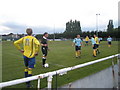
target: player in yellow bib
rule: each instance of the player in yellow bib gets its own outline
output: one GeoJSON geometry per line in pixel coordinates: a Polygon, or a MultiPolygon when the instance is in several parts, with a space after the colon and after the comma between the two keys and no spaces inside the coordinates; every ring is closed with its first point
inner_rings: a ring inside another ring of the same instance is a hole
{"type": "Polygon", "coordinates": [[[95,34],[94,37],[97,47],[96,45],[96,53],[99,54],[100,53],[99,48],[99,39],[95,34]]]}
{"type": "Polygon", "coordinates": [[[90,40],[88,36],[86,36],[85,41],[85,46],[88,46],[89,40],[90,40]]]}
{"type": "MultiPolygon", "coordinates": [[[[17,48],[23,55],[25,67],[25,71],[24,69],[25,73],[25,77],[29,77],[32,76],[32,68],[34,68],[35,62],[35,56],[38,55],[39,48],[40,44],[38,40],[34,37],[32,35],[32,30],[33,29],[29,28],[26,30],[27,36],[24,37],[14,42],[14,44],[17,48]],[[20,46],[21,43],[23,46],[23,50],[20,46]]],[[[26,82],[28,88],[32,87],[31,86],[30,82],[26,82]]]]}

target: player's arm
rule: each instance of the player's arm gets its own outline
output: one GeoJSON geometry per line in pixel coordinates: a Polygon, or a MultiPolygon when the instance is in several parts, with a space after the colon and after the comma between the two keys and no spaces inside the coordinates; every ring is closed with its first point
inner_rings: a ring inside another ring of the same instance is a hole
{"type": "Polygon", "coordinates": [[[83,45],[82,41],[81,43],[80,43],[82,47],[83,45]]]}
{"type": "Polygon", "coordinates": [[[80,43],[83,48],[84,46],[82,42],[82,39],[80,43]]]}
{"type": "Polygon", "coordinates": [[[75,40],[74,38],[72,45],[73,46],[75,46],[75,40]]]}
{"type": "Polygon", "coordinates": [[[25,52],[21,49],[20,44],[23,43],[23,38],[20,39],[14,42],[15,47],[22,53],[25,52]]]}
{"type": "Polygon", "coordinates": [[[96,41],[94,42],[97,42],[97,38],[93,39],[96,41]]]}
{"type": "Polygon", "coordinates": [[[108,42],[108,37],[107,40],[108,42]]]}
{"type": "Polygon", "coordinates": [[[40,44],[40,43],[35,37],[35,51],[36,53],[34,54],[38,55],[40,44]]]}
{"type": "Polygon", "coordinates": [[[41,40],[41,46],[48,46],[48,44],[45,44],[47,43],[43,40],[41,40]]]}
{"type": "Polygon", "coordinates": [[[94,46],[92,39],[90,40],[91,42],[93,48],[94,46]]]}
{"type": "Polygon", "coordinates": [[[73,41],[72,46],[75,46],[75,43],[73,41]]]}
{"type": "Polygon", "coordinates": [[[45,46],[44,45],[41,41],[41,46],[45,46]]]}
{"type": "Polygon", "coordinates": [[[41,46],[48,46],[48,44],[42,44],[41,42],[41,46]]]}

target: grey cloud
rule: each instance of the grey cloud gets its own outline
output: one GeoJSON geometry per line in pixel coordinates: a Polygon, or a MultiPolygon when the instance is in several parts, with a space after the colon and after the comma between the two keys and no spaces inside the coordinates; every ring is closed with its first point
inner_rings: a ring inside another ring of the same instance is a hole
{"type": "MultiPolygon", "coordinates": [[[[54,33],[54,31],[57,32],[62,32],[65,30],[62,28],[55,28],[55,31],[53,26],[53,28],[45,26],[27,26],[23,24],[21,24],[14,22],[8,22],[4,23],[1,25],[7,27],[11,29],[9,32],[11,31],[13,33],[25,33],[25,29],[29,27],[32,28],[34,33],[36,34],[40,34],[46,32],[50,33],[54,33]]],[[[4,31],[4,33],[7,33],[7,31],[4,31]]]]}
{"type": "MultiPolygon", "coordinates": [[[[61,33],[65,31],[65,28],[55,28],[54,30],[54,26],[52,29],[52,27],[42,26],[26,26],[25,24],[21,24],[14,22],[8,22],[4,23],[1,25],[9,28],[11,29],[8,31],[7,30],[2,33],[11,33],[9,32],[16,33],[22,33],[20,34],[25,33],[25,29],[29,27],[32,28],[34,33],[37,34],[41,34],[45,32],[51,33],[55,33],[53,32],[57,33],[61,33]]],[[[86,27],[82,26],[81,27],[83,31],[91,31],[96,30],[96,25],[93,27],[89,27],[91,26],[86,27]]],[[[106,25],[99,25],[99,30],[105,30],[107,27],[108,22],[106,25]]],[[[117,25],[118,23],[118,21],[114,21],[114,26],[115,28],[119,26],[117,25]]]]}
{"type": "MultiPolygon", "coordinates": [[[[83,31],[92,31],[96,30],[96,25],[92,26],[94,27],[89,26],[87,27],[83,27],[81,26],[83,31]]],[[[98,27],[99,30],[102,31],[106,30],[107,28],[108,23],[104,24],[102,24],[100,23],[98,27]]],[[[113,21],[114,27],[115,28],[119,27],[118,26],[118,21],[113,21]]],[[[109,22],[109,21],[108,20],[108,22],[109,22]]]]}

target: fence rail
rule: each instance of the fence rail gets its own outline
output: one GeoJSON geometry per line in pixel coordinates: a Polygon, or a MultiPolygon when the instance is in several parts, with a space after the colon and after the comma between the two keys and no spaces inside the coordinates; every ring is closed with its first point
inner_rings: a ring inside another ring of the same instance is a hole
{"type": "Polygon", "coordinates": [[[114,55],[103,58],[89,62],[82,64],[71,67],[66,68],[58,70],[51,72],[46,73],[33,76],[25,78],[14,80],[0,83],[0,88],[1,88],[14,85],[27,82],[30,81],[37,80],[38,78],[38,83],[37,87],[40,88],[40,79],[48,77],[47,79],[48,81],[48,86],[46,87],[51,88],[53,87],[51,87],[52,85],[52,79],[54,75],[59,74],[60,75],[67,74],[67,72],[72,70],[76,69],[90,65],[103,61],[116,57],[120,56],[118,55],[120,54],[115,54],[117,55],[114,55]]]}

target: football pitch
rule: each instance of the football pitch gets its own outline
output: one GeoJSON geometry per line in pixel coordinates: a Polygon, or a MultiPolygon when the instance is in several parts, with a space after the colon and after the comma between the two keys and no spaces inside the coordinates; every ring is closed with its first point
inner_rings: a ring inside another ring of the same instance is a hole
{"type": "MultiPolygon", "coordinates": [[[[99,48],[101,53],[95,57],[92,56],[92,47],[90,42],[89,45],[90,46],[83,46],[81,52],[82,50],[81,58],[75,58],[75,54],[74,47],[72,47],[72,41],[50,41],[49,44],[50,51],[49,51],[47,59],[47,63],[49,64],[49,68],[43,68],[42,65],[42,61],[41,56],[42,58],[41,49],[39,53],[39,54],[36,58],[36,66],[34,70],[33,68],[33,75],[43,74],[44,73],[60,69],[71,66],[73,66],[87,62],[95,60],[109,56],[118,53],[118,43],[117,41],[113,41],[112,44],[113,45],[109,48],[106,41],[102,41],[99,48]]],[[[14,47],[13,42],[7,41],[9,42],[5,41],[2,44],[2,81],[8,81],[23,78],[24,76],[24,63],[22,54],[14,47]]],[[[53,83],[52,86],[54,87],[58,87],[62,85],[66,84],[79,79],[97,72],[106,68],[110,66],[111,64],[111,60],[107,60],[99,63],[75,70],[68,72],[68,74],[61,76],[56,75],[53,79],[53,83]]],[[[41,87],[43,88],[47,86],[47,80],[46,78],[41,80],[41,87]]],[[[9,87],[16,88],[26,88],[25,83],[17,85],[16,85],[9,87]]],[[[32,83],[36,89],[37,85],[37,80],[33,81],[32,82],[32,83]]]]}

